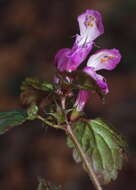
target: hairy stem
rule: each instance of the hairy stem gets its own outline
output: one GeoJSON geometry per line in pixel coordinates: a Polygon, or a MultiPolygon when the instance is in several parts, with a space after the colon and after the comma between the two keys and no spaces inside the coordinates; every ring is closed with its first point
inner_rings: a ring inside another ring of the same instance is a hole
{"type": "Polygon", "coordinates": [[[84,163],[86,168],[88,172],[88,174],[96,189],[97,190],[102,190],[102,188],[97,178],[97,177],[94,172],[93,169],[88,161],[86,156],[81,147],[77,139],[72,130],[70,125],[68,123],[67,126],[67,130],[68,134],[71,138],[77,149],[83,162],[84,163]]]}

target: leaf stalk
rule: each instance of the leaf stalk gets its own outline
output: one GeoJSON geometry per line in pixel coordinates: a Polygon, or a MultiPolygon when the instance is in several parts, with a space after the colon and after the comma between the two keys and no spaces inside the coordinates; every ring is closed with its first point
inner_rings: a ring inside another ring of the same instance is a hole
{"type": "Polygon", "coordinates": [[[42,121],[44,123],[51,127],[64,129],[60,126],[55,124],[54,124],[42,117],[43,116],[38,115],[37,118],[38,119],[42,121]]]}

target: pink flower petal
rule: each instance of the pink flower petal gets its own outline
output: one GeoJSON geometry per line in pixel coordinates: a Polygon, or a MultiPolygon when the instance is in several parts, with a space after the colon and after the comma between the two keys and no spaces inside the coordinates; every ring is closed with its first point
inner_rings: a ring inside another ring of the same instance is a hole
{"type": "Polygon", "coordinates": [[[108,86],[105,79],[102,75],[97,74],[93,68],[89,67],[85,67],[83,71],[96,81],[97,85],[101,88],[104,94],[107,94],[109,91],[108,86]]]}
{"type": "Polygon", "coordinates": [[[121,55],[119,51],[120,50],[118,50],[114,48],[115,49],[105,49],[97,51],[97,52],[90,57],[87,63],[87,66],[92,67],[93,67],[95,71],[102,70],[100,69],[113,70],[115,68],[120,61],[121,59],[121,55]]]}
{"type": "Polygon", "coordinates": [[[71,72],[72,71],[76,70],[79,65],[83,62],[91,50],[93,46],[93,43],[88,43],[86,46],[82,47],[78,47],[75,43],[72,49],[66,48],[62,49],[58,51],[55,57],[55,63],[57,67],[58,70],[62,72],[65,71],[71,72]]]}
{"type": "Polygon", "coordinates": [[[82,111],[84,107],[87,102],[90,95],[90,92],[85,90],[80,90],[79,92],[75,103],[76,111],[82,111]]]}
{"type": "Polygon", "coordinates": [[[100,12],[93,10],[86,10],[86,12],[82,14],[79,17],[78,15],[78,19],[80,30],[80,35],[78,35],[76,41],[82,45],[87,43],[91,41],[93,41],[99,36],[104,33],[104,29],[102,21],[102,17],[100,13],[100,12]]]}

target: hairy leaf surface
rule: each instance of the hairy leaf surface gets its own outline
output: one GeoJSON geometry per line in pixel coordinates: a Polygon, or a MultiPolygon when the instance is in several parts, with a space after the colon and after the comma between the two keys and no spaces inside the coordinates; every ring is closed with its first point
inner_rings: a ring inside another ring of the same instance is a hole
{"type": "Polygon", "coordinates": [[[14,111],[0,112],[0,133],[4,133],[5,132],[11,127],[19,125],[26,121],[28,116],[26,111],[24,110],[12,110],[14,111]]]}
{"type": "Polygon", "coordinates": [[[22,91],[20,96],[21,100],[22,103],[28,105],[32,104],[36,104],[40,105],[41,103],[44,104],[44,103],[47,104],[49,94],[51,95],[55,87],[50,83],[48,83],[48,82],[33,78],[26,78],[23,82],[21,86],[21,91],[22,91]],[[46,103],[45,101],[46,98],[46,103]]]}
{"type": "MultiPolygon", "coordinates": [[[[91,165],[101,184],[108,184],[111,180],[115,180],[117,178],[118,172],[122,167],[123,157],[123,151],[126,145],[124,141],[117,133],[106,124],[103,120],[98,118],[98,119],[86,121],[81,121],[76,123],[73,128],[73,131],[85,154],[90,165],[91,165]]],[[[68,146],[73,149],[73,156],[75,160],[76,161],[80,163],[81,159],[70,137],[68,137],[67,142],[68,146]]]]}
{"type": "Polygon", "coordinates": [[[26,78],[25,81],[23,81],[21,88],[21,90],[26,90],[31,87],[37,90],[46,91],[52,91],[54,88],[52,84],[45,81],[42,81],[38,79],[32,78],[26,78]]]}

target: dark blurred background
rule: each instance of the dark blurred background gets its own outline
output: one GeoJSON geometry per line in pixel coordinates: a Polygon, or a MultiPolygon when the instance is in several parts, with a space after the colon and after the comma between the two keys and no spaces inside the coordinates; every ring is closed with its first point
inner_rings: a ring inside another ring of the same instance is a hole
{"type": "MultiPolygon", "coordinates": [[[[105,29],[105,34],[95,41],[97,45],[102,48],[116,48],[120,49],[123,58],[120,64],[116,70],[112,72],[106,71],[102,72],[107,79],[110,87],[110,92],[106,99],[106,105],[101,104],[100,100],[92,96],[86,109],[88,116],[92,117],[101,116],[111,122],[126,139],[129,145],[128,150],[128,161],[125,162],[124,167],[116,181],[109,185],[104,187],[105,190],[121,190],[136,189],[136,113],[135,115],[136,103],[135,99],[136,91],[136,49],[135,45],[136,41],[136,1],[134,0],[0,0],[0,111],[20,108],[19,89],[22,80],[27,76],[31,77],[36,76],[43,79],[52,80],[55,69],[52,63],[54,58],[55,52],[59,49],[65,47],[71,47],[73,40],[72,36],[79,32],[76,17],[87,9],[95,9],[102,12],[105,29]]],[[[48,130],[48,134],[39,121],[34,122],[27,122],[24,126],[16,127],[0,137],[0,189],[11,190],[35,190],[37,185],[37,176],[40,176],[56,183],[62,184],[64,190],[85,190],[94,189],[87,176],[80,165],[76,165],[72,159],[71,152],[67,147],[65,143],[65,138],[64,134],[55,130],[48,130]]]]}

